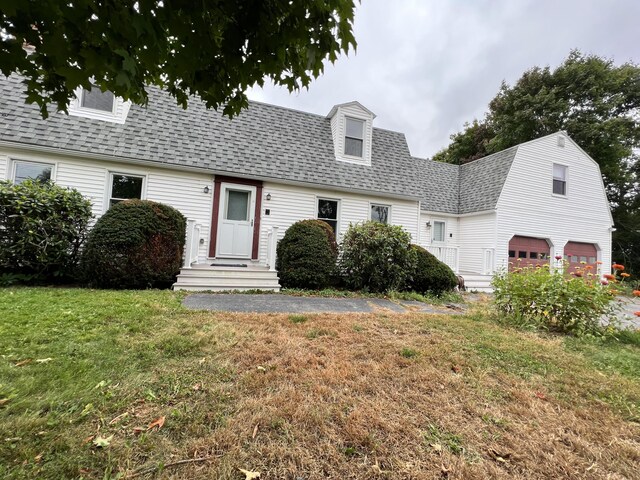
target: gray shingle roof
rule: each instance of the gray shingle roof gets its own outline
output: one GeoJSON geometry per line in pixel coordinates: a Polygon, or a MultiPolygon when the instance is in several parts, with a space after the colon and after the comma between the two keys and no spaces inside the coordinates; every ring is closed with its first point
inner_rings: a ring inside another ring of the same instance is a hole
{"type": "Polygon", "coordinates": [[[423,210],[450,213],[467,213],[494,208],[515,153],[515,149],[510,149],[460,167],[411,157],[404,134],[377,128],[373,129],[371,167],[341,162],[335,159],[330,123],[326,117],[276,106],[254,102],[239,116],[231,120],[212,110],[207,110],[201,102],[192,99],[187,110],[181,109],[170,96],[154,88],[150,88],[148,108],[132,105],[124,125],[54,113],[46,120],[42,119],[36,106],[25,104],[21,77],[0,78],[0,141],[36,146],[57,148],[63,151],[106,155],[110,157],[177,166],[205,168],[217,173],[257,178],[274,179],[333,188],[420,198],[423,210]]]}
{"type": "Polygon", "coordinates": [[[460,166],[460,188],[459,213],[470,213],[492,209],[496,207],[501,192],[518,149],[518,145],[460,166]]]}

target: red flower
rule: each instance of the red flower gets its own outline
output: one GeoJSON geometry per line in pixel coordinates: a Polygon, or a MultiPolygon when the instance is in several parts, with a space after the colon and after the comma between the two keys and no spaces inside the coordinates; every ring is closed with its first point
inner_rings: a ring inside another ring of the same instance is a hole
{"type": "Polygon", "coordinates": [[[634,296],[639,297],[640,297],[640,290],[635,290],[632,292],[634,296]]]}
{"type": "Polygon", "coordinates": [[[614,270],[623,271],[625,269],[624,265],[614,263],[612,266],[612,267],[614,270]]]}
{"type": "Polygon", "coordinates": [[[631,276],[629,273],[621,273],[620,275],[623,277],[627,278],[631,276]]]}
{"type": "Polygon", "coordinates": [[[609,285],[609,282],[607,280],[603,280],[602,279],[601,284],[605,286],[608,285],[609,285]]]}
{"type": "Polygon", "coordinates": [[[596,261],[596,264],[599,265],[603,264],[603,262],[601,261],[596,261]]]}
{"type": "Polygon", "coordinates": [[[562,255],[556,255],[555,258],[557,260],[561,260],[563,258],[562,255]]]}
{"type": "Polygon", "coordinates": [[[637,311],[635,312],[634,313],[635,316],[640,317],[640,311],[637,311]]]}
{"type": "Polygon", "coordinates": [[[603,277],[609,280],[615,280],[615,276],[610,274],[604,274],[603,277]]]}
{"type": "Polygon", "coordinates": [[[580,271],[576,271],[576,272],[571,273],[577,277],[582,277],[583,275],[584,274],[580,271]]]}

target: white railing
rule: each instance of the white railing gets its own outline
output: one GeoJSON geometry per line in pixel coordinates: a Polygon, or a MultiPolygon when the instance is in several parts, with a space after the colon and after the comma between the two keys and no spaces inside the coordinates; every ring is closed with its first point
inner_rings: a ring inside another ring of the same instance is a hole
{"type": "Polygon", "coordinates": [[[198,258],[198,252],[200,243],[201,229],[201,225],[197,224],[195,219],[187,219],[186,235],[186,239],[184,251],[184,255],[183,268],[190,268],[193,263],[197,262],[198,258]]]}
{"type": "Polygon", "coordinates": [[[267,254],[266,263],[270,271],[276,271],[276,250],[278,239],[278,226],[273,226],[268,229],[267,236],[267,254]]]}
{"type": "Polygon", "coordinates": [[[492,275],[495,271],[495,248],[483,248],[482,274],[487,275],[492,275]]]}
{"type": "Polygon", "coordinates": [[[433,254],[436,258],[450,267],[455,273],[459,272],[459,246],[437,246],[431,245],[427,247],[428,251],[433,254]]]}

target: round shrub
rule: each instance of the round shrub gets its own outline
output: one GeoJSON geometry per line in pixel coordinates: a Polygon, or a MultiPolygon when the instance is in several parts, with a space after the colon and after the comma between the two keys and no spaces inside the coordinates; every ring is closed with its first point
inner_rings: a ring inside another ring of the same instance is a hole
{"type": "Polygon", "coordinates": [[[453,290],[457,284],[457,277],[448,265],[440,261],[432,254],[425,249],[417,245],[410,246],[414,251],[417,258],[411,281],[409,285],[410,289],[422,294],[429,292],[439,295],[446,291],[453,290]]]}
{"type": "Polygon", "coordinates": [[[322,289],[330,286],[334,278],[337,255],[337,247],[333,231],[329,225],[319,220],[302,220],[291,225],[287,230],[283,238],[277,245],[277,257],[276,266],[281,285],[286,288],[322,289]]]}
{"type": "Polygon", "coordinates": [[[80,248],[86,237],[88,226],[92,216],[90,201],[84,198],[77,190],[65,188],[49,182],[27,180],[17,185],[7,181],[0,182],[0,274],[2,283],[11,283],[11,279],[43,281],[52,279],[69,280],[74,274],[78,262],[80,248]]]}
{"type": "Polygon", "coordinates": [[[365,223],[350,226],[341,245],[340,268],[345,284],[352,289],[379,292],[403,289],[410,278],[413,271],[416,259],[415,251],[410,248],[411,235],[401,227],[370,221],[365,223]]]}
{"type": "Polygon", "coordinates": [[[127,200],[114,205],[99,219],[90,233],[82,258],[82,271],[88,284],[101,288],[129,288],[136,289],[158,287],[156,288],[170,287],[181,267],[186,227],[185,217],[177,210],[167,205],[150,201],[138,200],[127,200]]]}

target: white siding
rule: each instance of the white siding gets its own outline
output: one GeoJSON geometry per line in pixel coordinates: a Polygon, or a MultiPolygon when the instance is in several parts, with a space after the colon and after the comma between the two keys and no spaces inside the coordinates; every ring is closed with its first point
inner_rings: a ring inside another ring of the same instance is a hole
{"type": "Polygon", "coordinates": [[[336,112],[331,119],[331,126],[336,160],[371,165],[373,117],[370,113],[363,109],[357,104],[351,105],[342,105],[337,108],[336,112]],[[363,120],[365,120],[363,150],[363,155],[361,159],[352,157],[348,157],[344,155],[344,148],[346,128],[346,117],[350,117],[363,120]]]}
{"type": "Polygon", "coordinates": [[[4,155],[0,152],[0,180],[4,180],[8,179],[8,157],[4,155]]]}
{"type": "Polygon", "coordinates": [[[427,247],[433,245],[443,245],[449,247],[459,246],[460,237],[459,236],[459,218],[456,216],[448,216],[422,212],[420,215],[420,223],[419,227],[420,231],[420,245],[426,248],[427,247]],[[445,222],[445,243],[436,242],[432,242],[433,225],[435,221],[445,222]],[[427,222],[430,222],[431,227],[427,227],[427,222]]]}
{"type": "Polygon", "coordinates": [[[608,204],[597,164],[567,138],[564,147],[558,147],[558,135],[552,135],[520,146],[498,203],[497,267],[505,267],[508,261],[508,242],[514,234],[544,238],[551,241],[551,256],[563,253],[564,245],[569,241],[593,243],[597,245],[599,259],[603,262],[602,273],[609,273],[611,262],[611,234],[609,230],[611,222],[608,204]],[[552,194],[553,162],[568,166],[567,195],[563,197],[552,194]]]}
{"type": "Polygon", "coordinates": [[[495,213],[466,216],[459,218],[460,272],[481,274],[484,273],[484,253],[485,249],[494,249],[496,244],[496,217],[495,213]]]}
{"type": "Polygon", "coordinates": [[[106,211],[109,191],[110,172],[127,173],[145,176],[143,198],[171,205],[183,213],[187,218],[194,219],[201,225],[201,236],[204,240],[199,249],[199,257],[202,261],[208,256],[208,252],[211,218],[213,182],[213,176],[208,174],[185,172],[174,170],[142,166],[134,164],[53,155],[26,153],[12,150],[0,151],[0,179],[4,174],[4,157],[55,163],[54,180],[58,185],[75,188],[91,201],[93,213],[97,219],[106,211]],[[202,191],[207,184],[210,188],[210,193],[206,194],[202,191]]]}
{"type": "Polygon", "coordinates": [[[413,241],[417,241],[418,201],[392,199],[388,198],[294,186],[268,182],[264,184],[263,194],[259,257],[262,262],[266,260],[267,240],[267,233],[272,226],[279,226],[279,232],[278,239],[281,239],[289,226],[299,220],[316,218],[317,210],[317,198],[339,199],[338,226],[338,242],[348,228],[350,223],[356,223],[369,220],[370,203],[389,205],[391,209],[390,216],[390,223],[401,226],[411,234],[413,241]],[[270,215],[264,215],[265,209],[270,209],[270,215]],[[271,201],[266,200],[266,194],[271,194],[271,201]]]}

